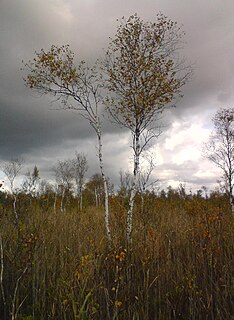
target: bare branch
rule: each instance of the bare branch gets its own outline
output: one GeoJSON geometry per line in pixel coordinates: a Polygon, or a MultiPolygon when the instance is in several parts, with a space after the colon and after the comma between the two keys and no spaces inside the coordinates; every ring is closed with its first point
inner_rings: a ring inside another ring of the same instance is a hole
{"type": "Polygon", "coordinates": [[[105,188],[105,211],[106,233],[110,245],[111,239],[109,224],[109,207],[107,183],[103,167],[102,141],[102,137],[100,115],[101,110],[100,109],[102,99],[100,91],[101,87],[100,79],[101,79],[100,71],[97,63],[91,68],[82,60],[76,67],[74,63],[74,54],[67,45],[59,47],[54,45],[46,52],[43,48],[39,53],[38,52],[33,60],[26,63],[24,68],[28,73],[25,79],[24,78],[26,86],[43,94],[48,94],[54,96],[56,102],[60,101],[62,104],[62,108],[78,112],[82,117],[86,119],[94,130],[97,136],[99,153],[98,151],[100,169],[105,188]]]}
{"type": "Polygon", "coordinates": [[[227,109],[223,108],[218,110],[213,119],[214,126],[214,130],[210,136],[209,140],[204,146],[203,151],[204,155],[220,169],[221,169],[226,187],[226,191],[228,195],[230,204],[233,210],[233,198],[234,176],[234,108],[227,109]]]}

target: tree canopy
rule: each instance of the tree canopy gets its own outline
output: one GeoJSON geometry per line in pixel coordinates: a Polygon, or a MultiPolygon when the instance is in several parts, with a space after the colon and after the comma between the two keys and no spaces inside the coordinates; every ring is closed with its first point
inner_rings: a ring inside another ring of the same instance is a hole
{"type": "Polygon", "coordinates": [[[186,64],[184,59],[179,57],[179,52],[183,45],[182,39],[185,34],[177,24],[162,14],[157,15],[157,22],[144,22],[136,14],[131,16],[126,20],[123,18],[120,23],[114,38],[112,38],[103,63],[105,71],[107,75],[107,87],[110,94],[107,99],[107,107],[114,119],[119,123],[134,132],[137,130],[141,132],[149,127],[155,119],[155,116],[173,101],[175,97],[182,96],[181,89],[187,81],[191,74],[191,68],[186,64]]]}

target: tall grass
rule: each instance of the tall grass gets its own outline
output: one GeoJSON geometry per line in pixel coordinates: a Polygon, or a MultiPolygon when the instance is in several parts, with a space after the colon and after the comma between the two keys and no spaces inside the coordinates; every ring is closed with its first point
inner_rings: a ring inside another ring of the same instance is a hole
{"type": "Polygon", "coordinates": [[[3,272],[2,285],[6,302],[3,303],[3,291],[1,295],[1,319],[22,319],[26,320],[65,319],[153,319],[157,320],[180,319],[202,320],[209,319],[234,319],[233,308],[233,218],[229,211],[226,199],[220,196],[216,198],[206,199],[195,197],[181,199],[178,195],[170,198],[160,198],[147,193],[144,197],[144,207],[141,206],[141,196],[137,199],[134,215],[133,244],[131,250],[126,251],[125,246],[126,218],[126,209],[121,198],[116,196],[111,198],[111,227],[113,234],[113,250],[109,250],[105,237],[103,209],[87,205],[83,211],[78,211],[75,199],[64,213],[54,213],[53,204],[44,205],[42,199],[34,199],[30,202],[25,195],[18,199],[19,225],[14,224],[10,203],[0,203],[0,233],[2,241],[2,251],[1,268],[3,272]]]}

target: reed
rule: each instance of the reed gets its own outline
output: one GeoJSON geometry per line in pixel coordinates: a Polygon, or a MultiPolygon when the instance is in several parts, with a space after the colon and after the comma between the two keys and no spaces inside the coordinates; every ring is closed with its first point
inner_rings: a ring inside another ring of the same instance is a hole
{"type": "Polygon", "coordinates": [[[111,228],[113,235],[113,249],[109,249],[105,238],[104,209],[87,205],[82,211],[77,210],[76,201],[67,208],[66,212],[54,212],[53,204],[45,206],[40,198],[29,201],[26,196],[19,197],[18,204],[19,222],[16,226],[13,221],[11,206],[6,203],[0,203],[1,267],[1,298],[0,316],[2,320],[15,319],[23,320],[66,319],[153,319],[157,320],[172,319],[196,320],[213,319],[233,319],[233,219],[228,207],[228,201],[222,196],[206,199],[193,196],[183,199],[176,195],[170,199],[146,193],[143,208],[141,204],[142,197],[137,198],[134,211],[133,242],[131,249],[127,251],[125,243],[127,209],[120,196],[114,196],[110,199],[111,221],[111,228]]]}

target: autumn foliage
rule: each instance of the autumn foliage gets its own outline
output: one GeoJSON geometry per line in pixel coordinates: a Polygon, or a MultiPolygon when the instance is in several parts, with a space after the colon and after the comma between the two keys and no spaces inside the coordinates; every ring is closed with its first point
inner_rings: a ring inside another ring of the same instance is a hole
{"type": "Polygon", "coordinates": [[[1,267],[2,280],[1,301],[1,319],[10,319],[14,300],[15,319],[177,319],[230,319],[233,315],[233,221],[228,204],[228,200],[223,194],[213,193],[208,199],[197,195],[182,195],[176,190],[170,189],[160,195],[150,192],[143,193],[145,206],[141,207],[142,195],[138,194],[136,200],[132,251],[127,251],[125,245],[125,227],[127,206],[122,194],[110,196],[111,218],[114,246],[112,251],[108,249],[103,218],[103,194],[98,204],[92,201],[90,189],[84,189],[83,210],[80,210],[76,197],[72,195],[63,213],[58,209],[54,212],[53,199],[54,195],[52,191],[36,197],[22,193],[18,195],[18,203],[19,225],[14,224],[14,216],[12,212],[10,195],[7,199],[4,193],[0,194],[1,267]]]}

